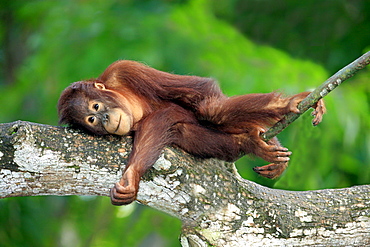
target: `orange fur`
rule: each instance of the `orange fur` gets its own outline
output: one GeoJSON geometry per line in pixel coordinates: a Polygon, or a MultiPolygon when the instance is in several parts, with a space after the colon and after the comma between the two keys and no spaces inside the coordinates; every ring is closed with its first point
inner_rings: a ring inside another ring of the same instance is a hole
{"type": "MultiPolygon", "coordinates": [[[[223,94],[215,81],[209,78],[177,75],[159,71],[134,61],[117,61],[108,67],[99,78],[93,80],[77,82],[68,87],[62,94],[58,104],[58,109],[61,122],[85,128],[96,134],[107,134],[102,127],[86,127],[82,119],[86,114],[85,103],[92,99],[101,101],[109,108],[119,107],[130,119],[134,119],[131,130],[134,136],[134,142],[132,151],[120,182],[115,185],[111,192],[111,200],[114,205],[121,205],[128,204],[135,200],[139,185],[140,178],[153,164],[158,157],[162,149],[167,145],[175,145],[194,155],[204,158],[212,157],[230,161],[234,161],[243,155],[251,153],[260,157],[272,163],[266,166],[254,168],[257,173],[269,178],[275,178],[281,174],[287,166],[291,153],[274,138],[266,143],[260,138],[260,134],[279,120],[288,112],[298,112],[297,105],[307,96],[308,92],[301,93],[290,97],[283,97],[279,93],[256,94],[228,97],[223,94]],[[103,90],[94,87],[94,83],[102,83],[103,90]]],[[[326,109],[322,100],[315,105],[315,115],[314,124],[319,124],[326,109]]]]}

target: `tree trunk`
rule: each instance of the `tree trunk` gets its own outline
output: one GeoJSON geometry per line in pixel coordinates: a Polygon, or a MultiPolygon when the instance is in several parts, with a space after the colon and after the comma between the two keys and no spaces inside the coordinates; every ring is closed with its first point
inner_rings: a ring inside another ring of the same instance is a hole
{"type": "MultiPolygon", "coordinates": [[[[233,164],[213,159],[197,159],[176,148],[166,148],[154,166],[141,182],[138,197],[139,202],[167,213],[181,219],[183,223],[181,242],[183,246],[362,246],[370,246],[370,186],[366,185],[342,189],[299,192],[286,191],[267,188],[241,178],[238,174],[233,164]]],[[[39,195],[93,195],[108,196],[110,189],[119,179],[131,147],[131,137],[96,137],[71,129],[18,121],[13,123],[0,124],[0,197],[30,196],[39,195]]]]}

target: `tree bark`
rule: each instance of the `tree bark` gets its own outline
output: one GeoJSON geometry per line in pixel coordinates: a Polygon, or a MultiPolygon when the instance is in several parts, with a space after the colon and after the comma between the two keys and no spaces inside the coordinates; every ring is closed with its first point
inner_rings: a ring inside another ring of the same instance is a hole
{"type": "MultiPolygon", "coordinates": [[[[178,149],[166,148],[149,173],[144,176],[141,182],[138,197],[139,202],[158,209],[182,220],[183,226],[181,240],[182,246],[365,246],[370,245],[370,185],[365,185],[342,189],[298,192],[271,189],[243,179],[238,174],[233,164],[213,159],[197,159],[178,149]]],[[[119,179],[131,147],[131,137],[101,137],[88,135],[80,131],[67,128],[18,121],[13,123],[0,124],[0,197],[47,195],[91,195],[108,196],[110,189],[119,179]]]]}

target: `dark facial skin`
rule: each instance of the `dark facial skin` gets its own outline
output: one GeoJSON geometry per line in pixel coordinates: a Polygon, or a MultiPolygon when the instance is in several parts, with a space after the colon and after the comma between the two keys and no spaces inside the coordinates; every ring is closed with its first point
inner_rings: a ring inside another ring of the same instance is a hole
{"type": "Polygon", "coordinates": [[[133,119],[128,115],[120,108],[110,108],[101,102],[91,100],[88,107],[91,113],[85,117],[84,121],[86,125],[89,129],[99,128],[103,128],[106,132],[110,134],[121,135],[126,135],[130,130],[133,124],[133,119]]]}

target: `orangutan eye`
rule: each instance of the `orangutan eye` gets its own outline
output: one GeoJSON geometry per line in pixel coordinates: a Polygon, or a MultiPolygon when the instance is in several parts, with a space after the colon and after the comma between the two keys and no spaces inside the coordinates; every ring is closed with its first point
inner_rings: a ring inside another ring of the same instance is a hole
{"type": "Polygon", "coordinates": [[[93,106],[93,110],[94,108],[97,112],[99,109],[99,104],[94,104],[93,106]]]}
{"type": "Polygon", "coordinates": [[[92,125],[94,123],[95,119],[95,117],[89,117],[88,119],[88,123],[89,121],[92,125]]]}

